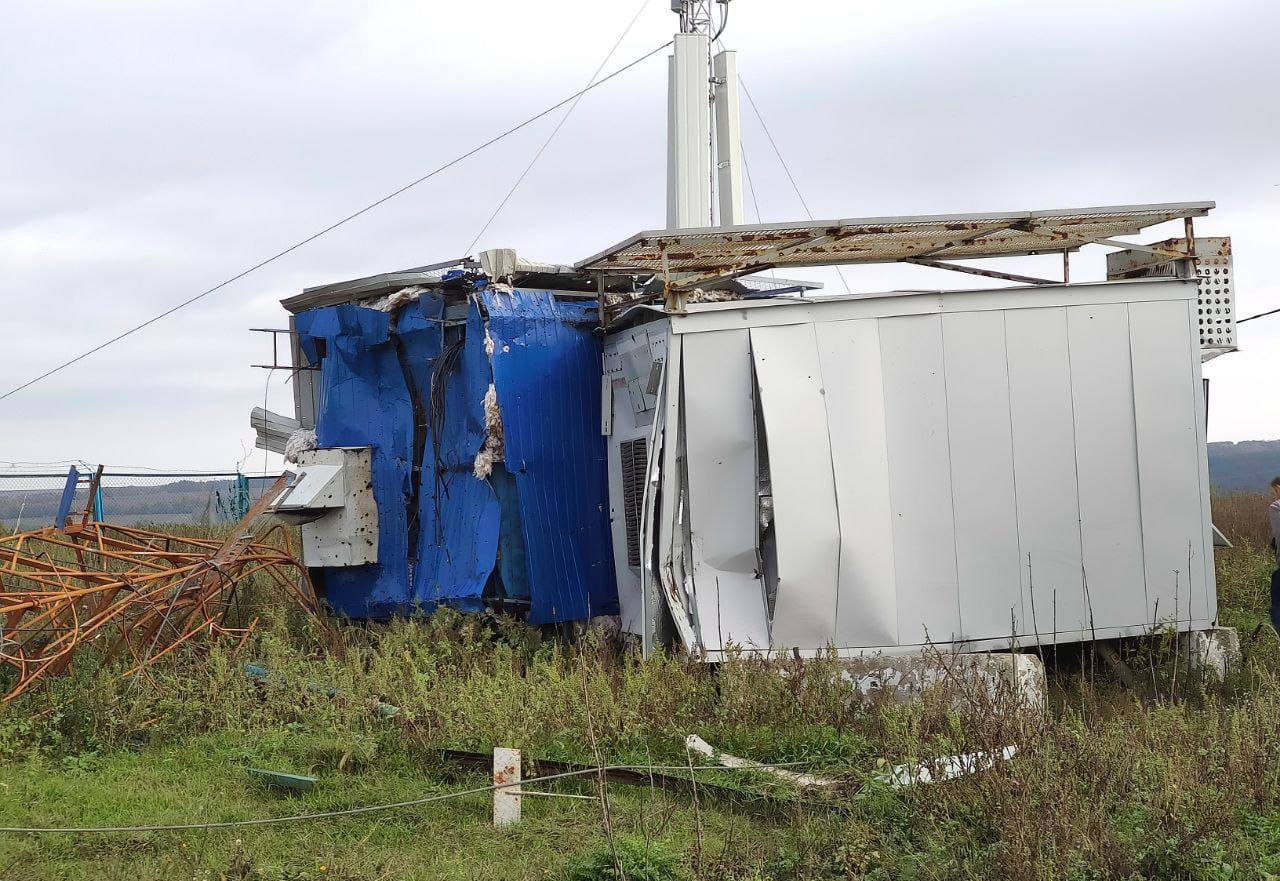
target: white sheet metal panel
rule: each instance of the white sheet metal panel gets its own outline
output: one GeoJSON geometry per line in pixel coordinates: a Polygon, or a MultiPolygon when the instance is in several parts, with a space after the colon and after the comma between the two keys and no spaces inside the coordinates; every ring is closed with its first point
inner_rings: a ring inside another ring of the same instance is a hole
{"type": "Polygon", "coordinates": [[[1020,552],[1013,468],[1013,451],[1003,314],[997,312],[944,314],[942,324],[948,424],[960,613],[966,639],[1009,637],[1029,623],[1020,584],[1020,552]]]}
{"type": "Polygon", "coordinates": [[[1075,459],[1075,435],[1065,308],[1008,309],[1005,319],[1014,455],[1014,479],[1017,492],[1021,574],[1028,616],[1033,618],[1032,627],[1044,642],[1053,642],[1055,633],[1088,629],[1081,573],[1080,527],[1075,459]]]}
{"type": "MultiPolygon", "coordinates": [[[[1197,331],[1189,335],[1188,343],[1191,352],[1193,389],[1197,436],[1197,461],[1199,480],[1201,533],[1203,537],[1202,550],[1202,574],[1205,590],[1196,592],[1195,600],[1204,600],[1202,605],[1198,602],[1193,606],[1195,613],[1208,622],[1217,623],[1217,604],[1213,528],[1211,516],[1210,487],[1207,458],[1207,409],[1202,372],[1201,350],[1197,331]]],[[[1198,301],[1189,301],[1187,305],[1189,328],[1199,328],[1194,322],[1191,310],[1199,308],[1198,301]]]]}
{"type": "Polygon", "coordinates": [[[1129,305],[1129,316],[1143,537],[1148,598],[1151,604],[1147,620],[1171,621],[1188,619],[1190,609],[1204,609],[1208,587],[1204,573],[1205,534],[1199,478],[1201,449],[1198,443],[1195,378],[1187,363],[1192,331],[1187,303],[1171,301],[1129,305]]]}
{"type": "Polygon", "coordinates": [[[957,583],[955,531],[952,503],[950,456],[947,433],[947,411],[940,315],[884,319],[879,322],[893,526],[893,543],[897,580],[899,641],[906,644],[948,643],[962,634],[957,583]]]}
{"type": "Polygon", "coordinates": [[[769,649],[768,613],[763,583],[759,574],[757,476],[752,361],[748,329],[691,336],[683,344],[685,430],[695,605],[704,647],[715,652],[732,643],[745,648],[769,649]]]}
{"type": "Polygon", "coordinates": [[[768,444],[779,574],[772,627],[772,645],[774,649],[821,647],[835,640],[835,609],[839,569],[840,537],[821,371],[814,327],[811,323],[751,329],[750,337],[768,444]]]}
{"type": "Polygon", "coordinates": [[[835,609],[835,644],[840,647],[888,647],[898,643],[897,600],[884,402],[878,322],[874,319],[823,323],[815,326],[823,380],[837,502],[840,539],[838,590],[835,609]]]}
{"type": "Polygon", "coordinates": [[[1146,624],[1146,597],[1129,340],[1128,311],[1125,304],[1070,307],[1066,312],[1070,350],[1081,536],[1085,584],[1093,625],[1128,626],[1146,624]]]}

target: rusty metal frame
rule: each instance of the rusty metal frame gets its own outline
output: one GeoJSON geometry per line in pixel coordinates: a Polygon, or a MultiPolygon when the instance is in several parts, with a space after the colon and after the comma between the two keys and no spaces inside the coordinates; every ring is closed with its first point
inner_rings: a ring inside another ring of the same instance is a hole
{"type": "Polygon", "coordinates": [[[101,664],[125,655],[128,666],[123,675],[136,675],[152,663],[201,637],[231,637],[240,645],[252,634],[257,618],[233,627],[227,620],[237,601],[237,589],[251,577],[261,576],[293,602],[323,622],[319,602],[305,568],[296,560],[286,529],[262,516],[288,484],[284,475],[260,497],[224,540],[193,538],[88,520],[0,537],[0,669],[7,667],[13,675],[0,702],[10,701],[46,679],[67,672],[78,654],[90,645],[97,647],[101,664]]]}
{"type": "MultiPolygon", "coordinates": [[[[661,272],[668,304],[678,304],[682,292],[719,285],[738,277],[776,267],[912,262],[927,258],[970,259],[1067,252],[1093,242],[1125,248],[1111,236],[1134,234],[1147,227],[1172,220],[1203,216],[1215,206],[1213,202],[1187,202],[1006,213],[869,218],[642,232],[577,264],[580,270],[604,272],[661,272]]],[[[1031,277],[1007,274],[993,276],[1023,282],[1031,277]]],[[[1029,283],[1057,283],[1043,279],[1029,283]]]]}
{"type": "Polygon", "coordinates": [[[899,262],[929,267],[1026,284],[1039,285],[1052,285],[1064,283],[1054,280],[1003,272],[924,258],[906,258],[899,262]]]}

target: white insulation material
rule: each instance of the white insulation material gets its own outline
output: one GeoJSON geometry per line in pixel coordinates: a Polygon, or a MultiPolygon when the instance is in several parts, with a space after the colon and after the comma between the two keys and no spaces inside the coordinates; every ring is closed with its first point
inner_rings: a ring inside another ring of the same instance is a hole
{"type": "Polygon", "coordinates": [[[663,593],[686,645],[713,654],[728,645],[814,653],[832,646],[846,654],[911,651],[926,643],[972,649],[1136,635],[1177,619],[1180,630],[1208,626],[1216,616],[1193,280],[1172,280],[785,303],[692,305],[687,316],[659,319],[671,331],[661,403],[663,428],[653,434],[649,486],[662,491],[644,547],[656,541],[663,593]],[[772,521],[761,521],[760,492],[771,493],[772,521]]]}
{"type": "Polygon", "coordinates": [[[317,436],[315,431],[311,429],[296,429],[289,436],[283,448],[283,455],[286,462],[297,463],[301,453],[312,451],[317,448],[317,436]]]}

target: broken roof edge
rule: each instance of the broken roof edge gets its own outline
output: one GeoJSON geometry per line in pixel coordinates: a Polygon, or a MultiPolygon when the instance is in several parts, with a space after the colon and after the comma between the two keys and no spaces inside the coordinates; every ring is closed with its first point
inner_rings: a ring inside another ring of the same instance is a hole
{"type": "MultiPolygon", "coordinates": [[[[1179,218],[1204,216],[1217,205],[1213,200],[1085,207],[1080,208],[1001,212],[889,216],[668,229],[654,229],[641,231],[608,248],[574,264],[578,270],[640,271],[653,269],[650,265],[608,262],[629,248],[654,240],[675,244],[687,240],[731,236],[769,235],[815,229],[835,230],[854,227],[922,226],[929,225],[1007,223],[1046,221],[1092,215],[1142,214],[1171,215],[1151,222],[1148,226],[1179,218]]],[[[787,261],[785,265],[828,265],[820,262],[787,261]]],[[[1012,253],[999,251],[988,256],[1016,256],[1012,253]]],[[[894,258],[875,262],[896,262],[894,258]]],[[[1047,245],[1041,250],[1055,250],[1047,245]]]]}
{"type": "Polygon", "coordinates": [[[355,300],[374,297],[405,287],[418,285],[427,286],[441,284],[448,272],[455,269],[475,269],[480,267],[469,256],[413,268],[383,273],[305,288],[302,293],[280,300],[281,305],[289,312],[295,314],[315,308],[351,302],[355,300]]]}

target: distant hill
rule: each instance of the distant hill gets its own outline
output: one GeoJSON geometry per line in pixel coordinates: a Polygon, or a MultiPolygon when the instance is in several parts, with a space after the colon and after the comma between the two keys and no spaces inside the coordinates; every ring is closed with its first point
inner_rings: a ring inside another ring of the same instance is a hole
{"type": "Polygon", "coordinates": [[[1219,442],[1208,443],[1208,463],[1211,483],[1214,487],[1225,490],[1247,490],[1267,493],[1270,481],[1280,474],[1280,440],[1265,441],[1219,442]]]}

